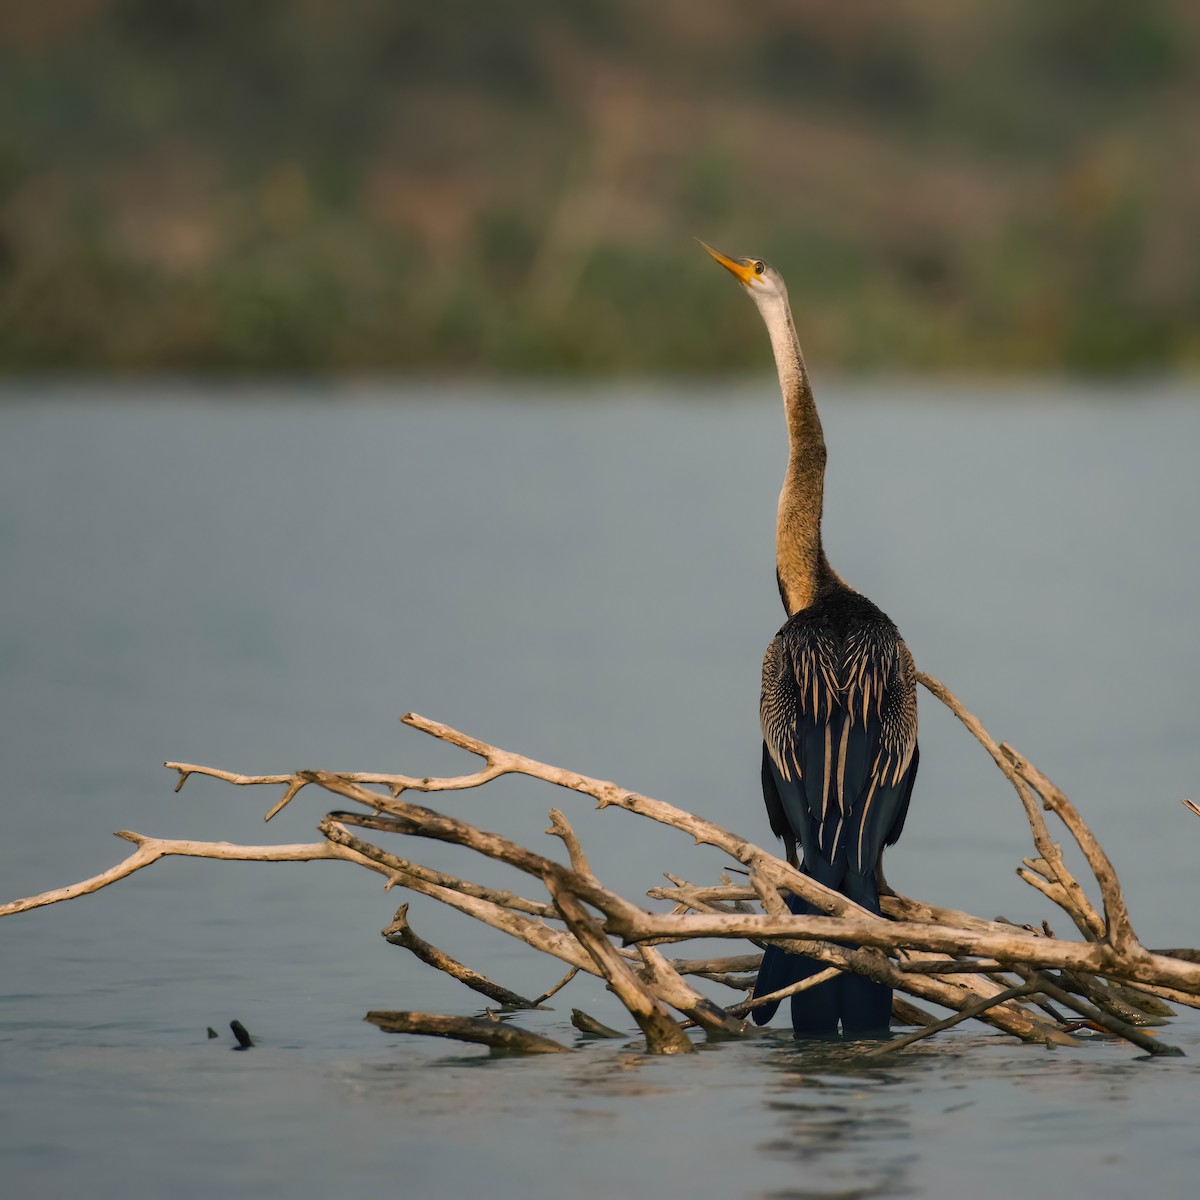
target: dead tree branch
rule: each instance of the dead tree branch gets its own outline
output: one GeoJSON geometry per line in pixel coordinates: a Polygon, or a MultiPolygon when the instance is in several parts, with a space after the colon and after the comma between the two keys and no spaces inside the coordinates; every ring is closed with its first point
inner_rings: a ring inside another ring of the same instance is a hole
{"type": "Polygon", "coordinates": [[[537,1034],[496,1021],[401,1011],[370,1011],[363,1019],[375,1025],[385,1033],[423,1034],[488,1045],[494,1049],[518,1053],[551,1053],[570,1052],[570,1048],[542,1035],[537,1034]]]}
{"type": "Polygon", "coordinates": [[[878,1056],[899,1051],[912,1044],[981,1014],[991,1007],[1028,994],[1036,990],[1034,985],[1028,983],[1010,988],[991,997],[987,997],[968,1005],[952,1016],[924,1026],[909,1034],[883,1043],[867,1052],[869,1056],[878,1056]]]}
{"type": "Polygon", "coordinates": [[[259,846],[242,846],[223,842],[211,843],[172,839],[159,839],[122,829],[114,835],[135,844],[138,848],[119,864],[95,876],[71,885],[0,905],[0,916],[12,915],[96,892],[168,856],[179,856],[240,861],[308,861],[349,857],[327,843],[259,846]]]}
{"type": "Polygon", "coordinates": [[[507,1008],[514,1009],[532,1009],[538,1007],[537,1002],[525,998],[465,966],[421,938],[413,931],[407,917],[409,904],[400,905],[393,920],[380,934],[390,943],[409,950],[417,958],[507,1008]]]}
{"type": "MultiPolygon", "coordinates": [[[[167,840],[122,832],[137,848],[124,862],[89,880],[0,907],[3,916],[97,891],[169,855],[264,861],[345,860],[374,870],[388,882],[446,904],[567,964],[567,978],[535,1002],[509,991],[416,937],[402,908],[384,936],[501,1004],[530,1007],[548,998],[580,970],[605,979],[643,1031],[652,1053],[680,1053],[692,1049],[685,1028],[697,1024],[712,1038],[745,1033],[743,1016],[766,997],[722,1008],[694,988],[690,976],[742,987],[761,955],[741,953],[703,959],[667,959],[656,946],[700,938],[746,939],[815,957],[826,969],[775,996],[780,999],[844,971],[856,972],[894,988],[900,1018],[923,1026],[920,1037],[974,1017],[1024,1041],[1074,1044],[1045,1001],[1046,997],[1158,1055],[1174,1050],[1136,1028],[1171,1014],[1163,998],[1200,1007],[1200,962],[1193,953],[1147,951],[1137,939],[1115,869],[1076,808],[1056,785],[1005,742],[1000,744],[939,680],[920,674],[920,682],[959,718],[1014,787],[1027,818],[1035,851],[1019,867],[1019,876],[1066,913],[1084,940],[1058,940],[1046,929],[1016,926],[884,891],[881,916],[868,912],[758,845],[706,819],[615,784],[526,758],[410,712],[403,722],[483,760],[472,773],[442,778],[386,773],[308,771],[256,776],[172,761],[179,787],[196,773],[234,785],[283,787],[283,795],[265,814],[269,821],[310,784],[351,804],[354,810],[330,812],[320,821],[320,843],[261,847],[167,840]],[[549,833],[565,846],[569,866],[449,814],[411,803],[406,793],[449,793],[475,788],[512,773],[536,779],[670,827],[726,854],[749,879],[742,884],[723,871],[718,885],[694,885],[677,876],[647,894],[673,906],[669,913],[653,912],[606,886],[595,874],[574,829],[559,808],[551,809],[549,833]],[[545,900],[485,886],[438,871],[367,840],[361,832],[448,842],[513,868],[544,890],[545,900]],[[1055,844],[1042,811],[1057,816],[1080,848],[1102,903],[1097,911],[1055,844]],[[807,900],[819,915],[793,916],[783,901],[788,892],[807,900]],[[939,1022],[904,996],[948,1007],[957,1015],[939,1022]]],[[[381,1027],[447,1034],[454,1019],[407,1013],[370,1014],[381,1027]]],[[[489,1045],[504,1044],[493,1021],[474,1033],[489,1045]]]]}

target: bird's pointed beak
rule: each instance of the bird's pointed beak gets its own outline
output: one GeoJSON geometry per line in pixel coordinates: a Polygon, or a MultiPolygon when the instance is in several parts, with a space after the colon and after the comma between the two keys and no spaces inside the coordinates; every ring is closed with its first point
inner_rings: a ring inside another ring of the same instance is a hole
{"type": "Polygon", "coordinates": [[[752,269],[727,257],[700,239],[697,239],[714,260],[724,267],[738,279],[744,285],[749,287],[752,281],[753,275],[752,269]]]}

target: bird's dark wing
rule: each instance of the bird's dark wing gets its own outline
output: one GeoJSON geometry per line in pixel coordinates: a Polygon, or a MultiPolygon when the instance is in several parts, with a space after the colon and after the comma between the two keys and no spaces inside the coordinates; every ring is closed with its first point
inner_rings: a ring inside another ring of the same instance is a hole
{"type": "Polygon", "coordinates": [[[764,659],[760,714],[766,751],[773,766],[777,808],[771,815],[775,831],[780,810],[803,848],[805,867],[817,878],[836,884],[840,864],[862,874],[873,872],[884,844],[898,837],[915,772],[916,730],[915,672],[909,652],[890,622],[880,614],[880,620],[860,622],[839,639],[827,621],[794,616],[771,644],[764,659]]]}
{"type": "Polygon", "coordinates": [[[763,796],[772,832],[784,841],[786,859],[794,866],[798,865],[796,853],[797,839],[789,821],[775,781],[769,749],[764,741],[762,757],[761,778],[763,796]]]}
{"type": "Polygon", "coordinates": [[[899,839],[903,830],[908,811],[919,763],[919,745],[914,742],[912,759],[905,777],[905,785],[898,810],[884,841],[884,847],[894,845],[899,839]]]}

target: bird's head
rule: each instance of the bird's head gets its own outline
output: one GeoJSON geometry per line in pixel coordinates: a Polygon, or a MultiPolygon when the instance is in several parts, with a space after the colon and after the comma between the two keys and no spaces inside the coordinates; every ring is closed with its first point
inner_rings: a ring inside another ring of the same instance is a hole
{"type": "Polygon", "coordinates": [[[782,277],[776,269],[762,260],[753,258],[729,258],[702,241],[700,243],[713,259],[728,270],[739,281],[761,309],[765,302],[782,300],[786,305],[787,291],[782,277]]]}

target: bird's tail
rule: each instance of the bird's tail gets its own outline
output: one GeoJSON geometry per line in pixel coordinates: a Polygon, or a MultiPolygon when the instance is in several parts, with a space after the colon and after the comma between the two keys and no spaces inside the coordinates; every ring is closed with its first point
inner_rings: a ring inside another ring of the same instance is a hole
{"type": "MultiPolygon", "coordinates": [[[[836,1034],[840,1015],[840,1000],[836,977],[791,997],[792,1018],[795,1033],[805,1036],[832,1036],[836,1034]]],[[[826,965],[806,955],[789,954],[775,945],[766,948],[752,995],[756,998],[784,988],[809,977],[824,969],[826,965]]],[[[788,908],[794,915],[820,915],[819,910],[798,896],[790,895],[787,901],[788,908]]],[[[750,1011],[755,1023],[761,1025],[771,1021],[781,1002],[777,1000],[750,1011]]]]}
{"type": "MultiPolygon", "coordinates": [[[[892,1007],[892,989],[855,973],[844,972],[831,982],[838,984],[842,1027],[844,1035],[853,1036],[888,1031],[892,1007]]],[[[848,870],[839,890],[850,899],[877,916],[881,911],[877,884],[874,871],[864,875],[848,870]]]]}
{"type": "MultiPolygon", "coordinates": [[[[892,1004],[892,989],[850,972],[846,972],[791,997],[791,1015],[795,1035],[804,1037],[835,1036],[840,1022],[844,1035],[854,1036],[888,1030],[892,1004]]],[[[767,946],[754,989],[754,998],[776,991],[814,975],[827,965],[807,956],[790,954],[774,946],[767,946]]],[[[840,879],[820,880],[873,913],[880,913],[878,892],[874,877],[846,871],[840,879]]],[[[793,894],[787,898],[788,909],[795,915],[820,915],[820,910],[793,894]]],[[[770,1020],[778,1009],[779,1000],[751,1011],[753,1020],[760,1025],[770,1020]]]]}

